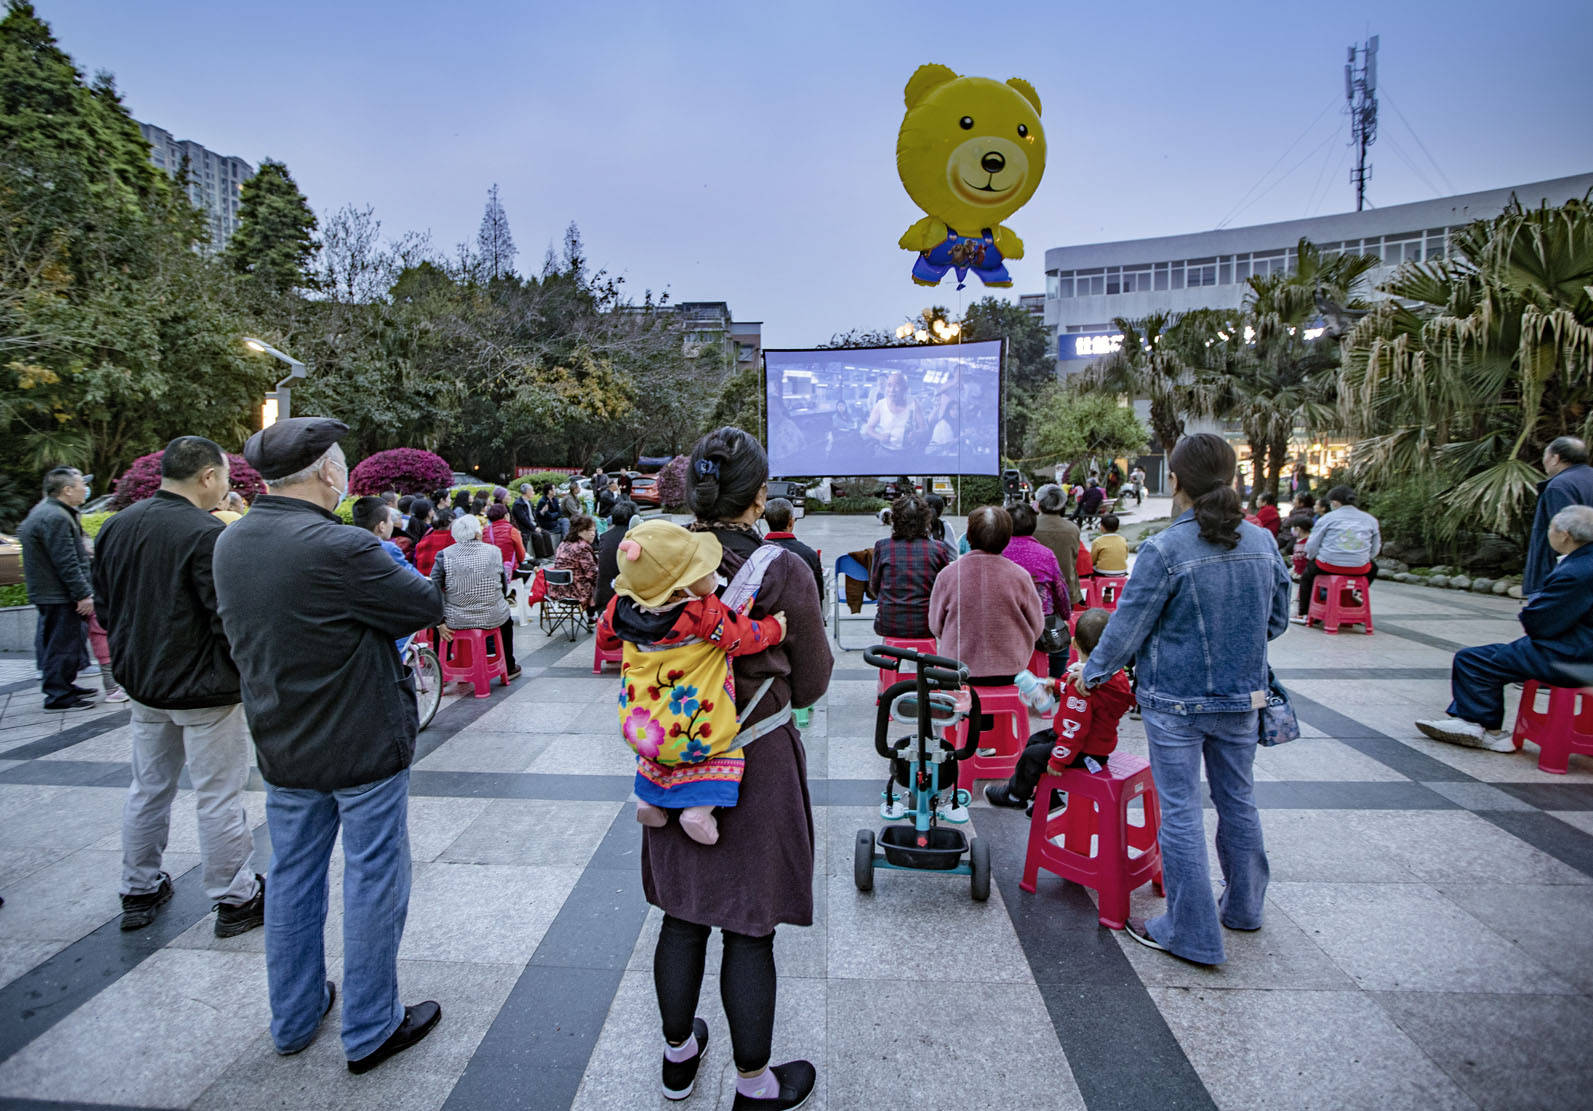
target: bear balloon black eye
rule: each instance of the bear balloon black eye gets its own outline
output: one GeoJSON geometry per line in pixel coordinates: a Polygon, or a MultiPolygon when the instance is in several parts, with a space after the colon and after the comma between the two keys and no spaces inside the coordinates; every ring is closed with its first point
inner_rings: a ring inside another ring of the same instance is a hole
{"type": "Polygon", "coordinates": [[[1026,138],[1029,133],[1027,126],[1021,123],[1017,125],[1017,132],[1020,138],[1026,138]]]}
{"type": "Polygon", "coordinates": [[[959,124],[963,130],[971,130],[974,126],[974,122],[973,117],[965,116],[960,119],[959,124]]]}

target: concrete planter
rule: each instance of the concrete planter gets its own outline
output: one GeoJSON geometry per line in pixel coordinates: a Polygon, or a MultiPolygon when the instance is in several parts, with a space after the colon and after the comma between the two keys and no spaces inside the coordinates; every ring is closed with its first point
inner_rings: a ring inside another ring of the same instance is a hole
{"type": "Polygon", "coordinates": [[[0,608],[0,651],[33,653],[37,616],[36,607],[26,606],[0,608]]]}

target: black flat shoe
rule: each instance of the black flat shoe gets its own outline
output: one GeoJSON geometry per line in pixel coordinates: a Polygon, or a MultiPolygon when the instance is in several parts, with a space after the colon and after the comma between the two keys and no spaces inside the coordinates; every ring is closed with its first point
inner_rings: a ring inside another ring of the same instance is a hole
{"type": "Polygon", "coordinates": [[[816,1071],[813,1065],[804,1059],[770,1067],[779,1084],[779,1092],[773,1097],[760,1099],[749,1097],[737,1092],[732,1107],[732,1111],[793,1111],[804,1104],[811,1094],[816,1083],[816,1071]]]}
{"type": "Polygon", "coordinates": [[[400,1025],[378,1049],[365,1057],[347,1062],[348,1071],[355,1074],[362,1074],[371,1070],[387,1059],[409,1048],[425,1038],[437,1024],[441,1015],[440,1005],[434,1001],[426,1001],[405,1007],[405,1016],[400,1025]]]}
{"type": "Polygon", "coordinates": [[[1019,799],[1009,793],[1006,782],[988,784],[984,790],[987,801],[993,806],[1005,808],[1021,809],[1027,805],[1025,800],[1019,799]]]}
{"type": "Polygon", "coordinates": [[[693,1033],[696,1039],[698,1052],[686,1061],[674,1062],[664,1056],[662,1068],[662,1087],[665,1098],[674,1101],[684,1100],[692,1094],[699,1069],[704,1058],[708,1042],[708,1028],[705,1021],[696,1016],[693,1021],[693,1033]]]}

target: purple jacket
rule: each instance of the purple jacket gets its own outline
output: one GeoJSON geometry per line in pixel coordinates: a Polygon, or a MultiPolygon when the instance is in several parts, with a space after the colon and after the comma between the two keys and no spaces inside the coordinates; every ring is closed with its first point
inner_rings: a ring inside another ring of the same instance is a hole
{"type": "Polygon", "coordinates": [[[1065,618],[1071,615],[1071,605],[1057,558],[1051,549],[1030,536],[1013,536],[1002,554],[1028,573],[1033,580],[1040,597],[1044,615],[1057,613],[1065,618]]]}

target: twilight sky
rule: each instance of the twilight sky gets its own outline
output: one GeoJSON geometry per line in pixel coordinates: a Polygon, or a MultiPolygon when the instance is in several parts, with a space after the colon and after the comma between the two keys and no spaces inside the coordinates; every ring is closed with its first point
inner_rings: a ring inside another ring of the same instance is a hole
{"type": "MultiPolygon", "coordinates": [[[[592,262],[678,300],[727,300],[737,319],[764,321],[765,346],[810,346],[850,327],[893,327],[931,301],[959,306],[951,277],[936,292],[913,287],[897,238],[920,214],[898,183],[893,156],[905,82],[919,64],[936,60],[968,75],[1027,78],[1041,95],[1050,154],[1046,175],[1032,201],[1006,222],[1028,245],[1008,295],[1042,291],[1046,247],[1238,226],[1353,209],[1342,72],[1347,45],[1380,33],[1381,130],[1368,197],[1379,206],[1593,170],[1593,7],[1584,0],[1411,0],[1313,5],[1261,2],[1017,3],[640,3],[559,4],[505,0],[284,0],[243,6],[181,0],[35,0],[83,71],[112,70],[133,115],[226,154],[283,159],[318,213],[370,202],[388,234],[429,229],[440,249],[474,237],[488,185],[499,182],[523,271],[534,270],[569,220],[580,224],[592,262]]],[[[983,295],[975,281],[961,294],[964,303],[983,295]]]]}

